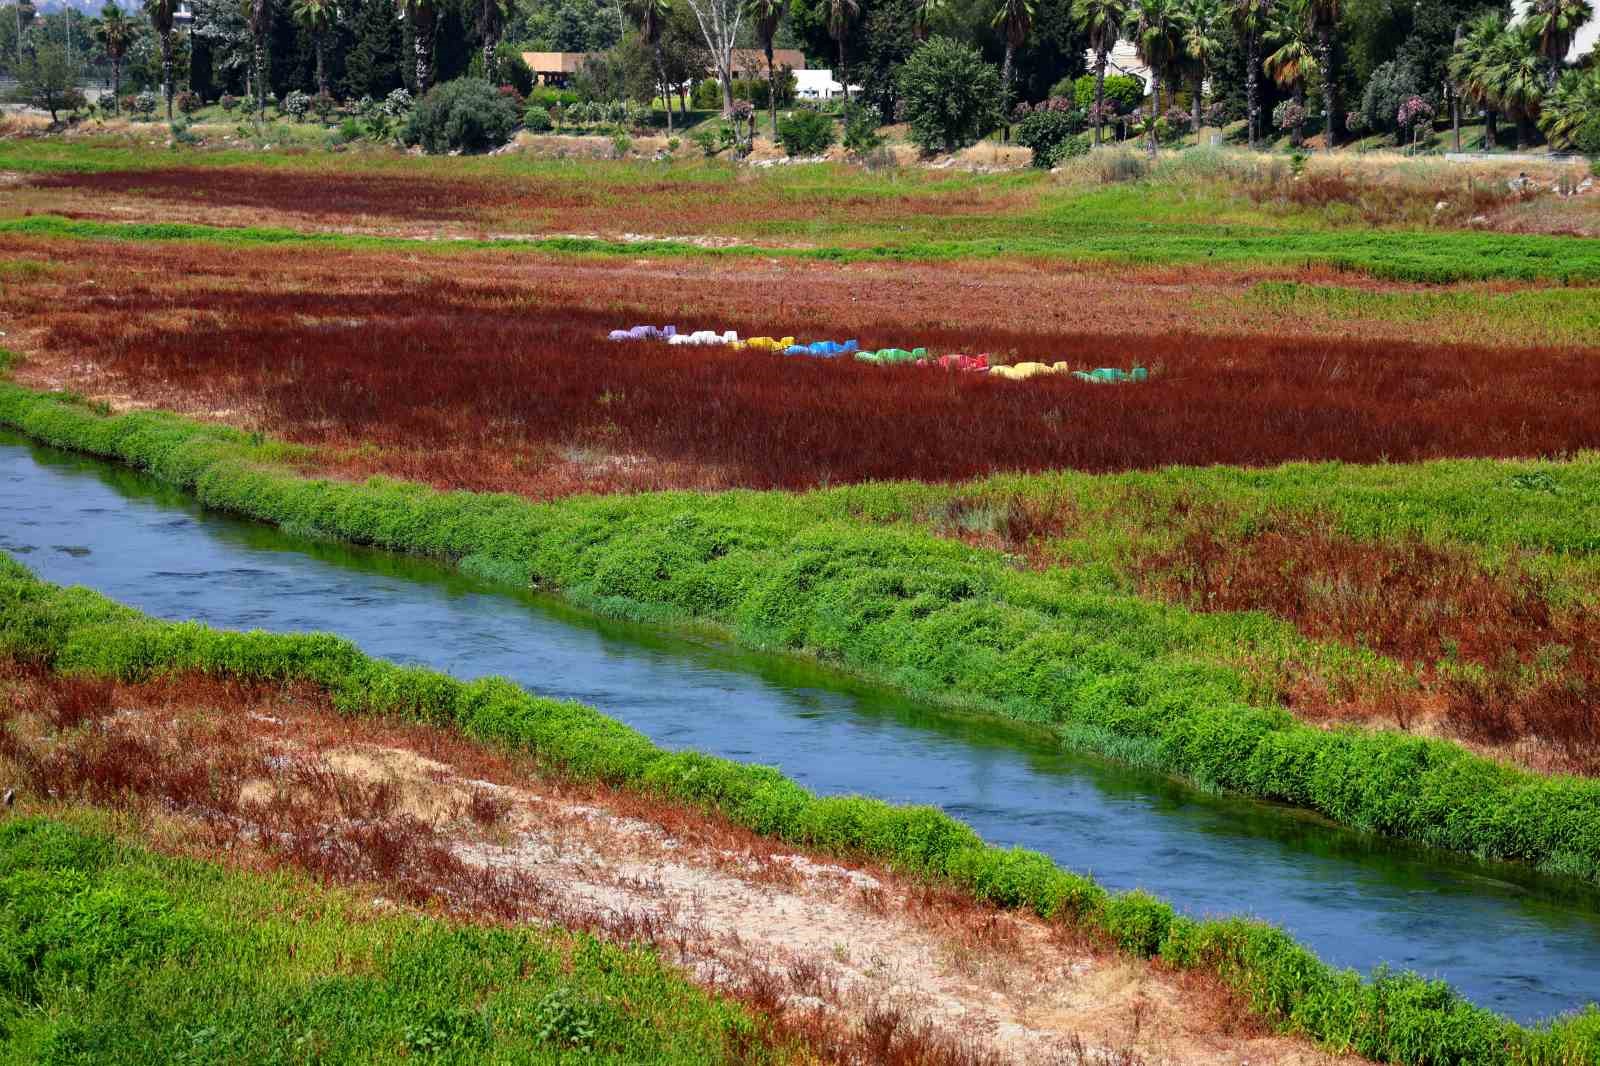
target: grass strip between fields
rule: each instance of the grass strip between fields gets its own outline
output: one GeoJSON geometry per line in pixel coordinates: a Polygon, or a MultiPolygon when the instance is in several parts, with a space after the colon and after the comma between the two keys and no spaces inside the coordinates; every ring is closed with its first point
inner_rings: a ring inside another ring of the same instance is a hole
{"type": "Polygon", "coordinates": [[[1348,826],[1486,858],[1525,862],[1546,872],[1600,883],[1600,780],[1533,774],[1486,760],[1451,742],[1390,732],[1312,728],[1254,697],[1242,672],[1219,663],[1227,649],[1247,648],[1256,657],[1304,655],[1307,644],[1286,624],[1255,614],[1198,614],[1112,591],[1070,569],[1019,571],[1002,556],[906,527],[880,528],[814,514],[799,497],[780,493],[663,493],[534,503],[509,495],[447,493],[379,478],[360,484],[308,479],[271,465],[286,447],[160,412],[105,416],[69,399],[0,382],[0,421],[50,444],[119,460],[193,492],[204,505],[275,524],[284,529],[450,560],[483,577],[559,591],[572,602],[608,615],[655,622],[709,623],[750,648],[807,652],[927,700],[1049,727],[1067,744],[1213,788],[1307,808],[1348,826]]]}
{"type": "Polygon", "coordinates": [[[252,681],[311,682],[325,687],[342,713],[395,715],[459,728],[475,739],[528,749],[574,777],[653,792],[719,812],[754,831],[842,855],[870,855],[909,873],[946,879],[981,900],[1077,925],[1107,938],[1130,955],[1214,971],[1247,997],[1252,1008],[1283,1029],[1378,1060],[1410,1064],[1590,1064],[1600,1052],[1600,1009],[1591,1008],[1542,1027],[1528,1029],[1467,1002],[1443,982],[1383,972],[1368,981],[1326,965],[1274,926],[1241,919],[1195,921],[1142,891],[1111,894],[1089,878],[1062,870],[1040,853],[987,846],[967,827],[931,807],[898,806],[857,796],[819,798],[772,768],[751,766],[692,752],[665,752],[641,734],[587,706],[537,697],[502,678],[463,682],[432,671],[374,660],[343,639],[325,634],[282,635],[217,631],[198,624],[159,622],[82,588],[66,589],[40,581],[20,565],[0,555],[0,653],[47,665],[58,672],[133,681],[188,671],[252,681]]]}
{"type": "Polygon", "coordinates": [[[120,837],[130,828],[92,810],[75,809],[62,816],[33,816],[0,822],[0,1064],[122,1064],[210,1062],[441,1063],[598,1061],[679,1064],[798,1061],[760,1043],[758,1023],[743,1007],[700,991],[648,949],[613,945],[587,934],[529,927],[486,927],[379,909],[349,892],[322,887],[299,875],[228,870],[213,863],[158,855],[120,837]]]}
{"type": "Polygon", "coordinates": [[[1320,265],[1388,280],[1439,284],[1480,280],[1554,281],[1579,284],[1600,281],[1600,242],[1563,237],[1391,229],[1305,230],[1150,223],[1097,223],[1090,219],[1041,219],[1030,236],[1004,236],[938,241],[918,239],[858,246],[789,247],[749,244],[709,247],[681,240],[618,241],[583,237],[534,237],[499,239],[425,239],[315,232],[269,227],[223,227],[177,222],[110,222],[35,215],[0,221],[0,232],[55,238],[139,241],[190,241],[241,247],[312,246],[333,250],[527,251],[609,257],[778,257],[839,262],[888,261],[952,261],[1001,257],[1041,258],[1083,262],[1253,264],[1293,267],[1320,265]]]}

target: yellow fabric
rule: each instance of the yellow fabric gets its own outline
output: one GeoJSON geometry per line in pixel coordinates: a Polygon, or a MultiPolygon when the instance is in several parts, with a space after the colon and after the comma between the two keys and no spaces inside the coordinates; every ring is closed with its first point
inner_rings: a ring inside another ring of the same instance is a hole
{"type": "Polygon", "coordinates": [[[742,347],[768,351],[781,351],[793,345],[796,340],[792,337],[786,337],[779,339],[774,339],[770,337],[754,337],[743,342],[742,347]]]}

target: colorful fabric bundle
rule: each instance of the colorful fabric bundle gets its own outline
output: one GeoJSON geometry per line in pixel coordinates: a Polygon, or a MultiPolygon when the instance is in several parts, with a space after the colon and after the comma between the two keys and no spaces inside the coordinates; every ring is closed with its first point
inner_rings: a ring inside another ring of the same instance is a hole
{"type": "Polygon", "coordinates": [[[763,336],[749,339],[743,342],[740,347],[765,351],[784,351],[795,344],[795,338],[791,336],[779,339],[763,336]]]}
{"type": "Polygon", "coordinates": [[[734,345],[739,343],[738,332],[730,330],[720,334],[712,330],[700,330],[687,334],[675,334],[667,338],[668,343],[672,345],[734,345]]]}
{"type": "Polygon", "coordinates": [[[1010,380],[1022,380],[1039,375],[1067,373],[1070,368],[1066,362],[1057,362],[1052,365],[1036,362],[1022,362],[1015,364],[990,367],[989,375],[1010,380]]]}
{"type": "Polygon", "coordinates": [[[919,347],[909,351],[899,348],[887,348],[875,351],[859,351],[855,353],[855,358],[859,360],[883,364],[890,364],[914,362],[927,358],[926,348],[919,347]]]}
{"type": "Polygon", "coordinates": [[[672,325],[661,327],[650,325],[638,325],[627,330],[619,329],[610,331],[609,340],[616,341],[670,340],[676,335],[676,327],[672,325]]]}
{"type": "Polygon", "coordinates": [[[938,367],[942,369],[975,372],[982,372],[990,369],[987,353],[974,356],[963,354],[951,354],[931,359],[918,360],[918,366],[938,367]]]}
{"type": "Polygon", "coordinates": [[[1079,371],[1073,372],[1073,376],[1081,380],[1097,383],[1143,382],[1147,380],[1148,374],[1146,369],[1136,365],[1131,371],[1124,371],[1118,368],[1099,368],[1089,372],[1079,371]]]}
{"type": "Polygon", "coordinates": [[[818,341],[803,345],[795,344],[784,349],[784,354],[792,356],[800,355],[829,358],[857,352],[858,342],[852,339],[841,343],[830,341],[818,341]]]}

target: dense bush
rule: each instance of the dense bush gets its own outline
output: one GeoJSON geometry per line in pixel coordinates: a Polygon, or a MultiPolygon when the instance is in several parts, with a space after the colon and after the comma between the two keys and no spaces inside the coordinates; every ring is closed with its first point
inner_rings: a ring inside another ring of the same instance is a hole
{"type": "Polygon", "coordinates": [[[1033,110],[1014,129],[1013,138],[1017,144],[1030,149],[1033,153],[1032,162],[1035,167],[1050,169],[1070,155],[1081,154],[1068,148],[1068,142],[1075,140],[1083,128],[1083,116],[1077,111],[1033,110]]]}
{"type": "Polygon", "coordinates": [[[239,98],[231,94],[224,93],[220,98],[219,103],[224,112],[233,112],[239,105],[239,98]]]}
{"type": "Polygon", "coordinates": [[[843,146],[858,156],[873,152],[884,144],[884,138],[880,131],[881,121],[877,108],[853,100],[844,110],[842,117],[844,133],[843,146]]]}
{"type": "Polygon", "coordinates": [[[787,114],[778,121],[778,139],[789,156],[817,155],[823,152],[835,142],[835,129],[833,119],[820,113],[799,110],[787,114]]]}
{"type": "Polygon", "coordinates": [[[406,144],[419,145],[432,155],[450,151],[481,152],[500,146],[508,141],[520,117],[507,98],[488,82],[480,79],[462,78],[434,87],[413,108],[402,131],[402,139],[406,144]]]}
{"type": "Polygon", "coordinates": [[[1410,97],[1420,95],[1423,88],[1412,65],[1403,58],[1381,63],[1373,72],[1364,90],[1360,109],[1365,129],[1372,132],[1393,132],[1397,130],[1396,118],[1403,103],[1410,97]]]}
{"type": "MultiPolygon", "coordinates": [[[[1116,114],[1126,114],[1142,104],[1146,94],[1145,83],[1137,76],[1108,74],[1104,82],[1104,101],[1116,109],[1116,114]]],[[[1095,78],[1092,73],[1071,80],[1069,88],[1065,79],[1052,90],[1052,96],[1071,96],[1079,109],[1087,111],[1095,103],[1095,78]]]]}
{"type": "Polygon", "coordinates": [[[899,74],[899,89],[905,105],[911,140],[926,152],[955,151],[972,144],[1000,124],[1003,95],[997,70],[972,46],[943,37],[934,37],[917,48],[899,74]]]}
{"type": "Polygon", "coordinates": [[[198,93],[188,90],[176,93],[174,100],[174,107],[183,114],[191,115],[198,111],[203,105],[203,101],[198,93]]]}
{"type": "Polygon", "coordinates": [[[523,124],[526,129],[535,133],[544,133],[553,130],[553,125],[549,110],[544,106],[536,104],[528,107],[524,113],[523,124]]]}
{"type": "Polygon", "coordinates": [[[284,96],[280,109],[284,114],[297,121],[303,121],[310,110],[311,100],[309,94],[297,89],[291,91],[284,96]]]}
{"type": "Polygon", "coordinates": [[[158,107],[160,102],[156,94],[147,90],[134,95],[129,102],[129,109],[140,116],[149,116],[154,114],[158,107]]]}
{"type": "Polygon", "coordinates": [[[575,91],[568,89],[562,89],[546,86],[537,86],[525,94],[526,102],[529,107],[538,106],[548,109],[556,107],[569,107],[579,102],[579,97],[575,91]]]}
{"type": "Polygon", "coordinates": [[[385,115],[391,118],[402,118],[410,113],[414,105],[412,95],[404,88],[396,88],[386,96],[381,106],[385,115]]]}
{"type": "Polygon", "coordinates": [[[495,51],[497,81],[511,85],[524,97],[528,96],[535,88],[535,75],[522,56],[519,50],[507,42],[501,42],[495,51]]]}

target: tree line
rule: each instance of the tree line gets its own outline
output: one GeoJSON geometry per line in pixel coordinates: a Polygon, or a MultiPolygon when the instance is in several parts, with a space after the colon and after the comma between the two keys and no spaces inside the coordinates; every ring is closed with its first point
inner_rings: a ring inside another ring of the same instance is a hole
{"type": "Polygon", "coordinates": [[[206,98],[237,90],[261,108],[267,98],[297,89],[332,97],[382,96],[402,86],[420,97],[437,83],[470,74],[510,82],[522,49],[603,52],[618,71],[613,91],[664,103],[669,127],[673,94],[686,106],[686,87],[709,76],[727,114],[758,72],[740,69],[740,55],[765,55],[765,105],[775,128],[781,94],[776,49],[798,47],[885,122],[904,118],[903,75],[911,56],[935,37],[962,43],[998,69],[998,122],[1070,94],[1070,83],[1087,72],[1095,81],[1092,99],[1071,105],[1096,145],[1127,116],[1108,102],[1104,88],[1118,41],[1128,41],[1148,73],[1148,99],[1134,128],[1154,132],[1158,124],[1191,128],[1242,120],[1245,141],[1256,147],[1277,131],[1298,145],[1317,135],[1327,148],[1380,131],[1403,141],[1448,120],[1459,148],[1461,124],[1482,117],[1485,143],[1527,145],[1542,136],[1555,145],[1600,152],[1600,66],[1592,55],[1567,62],[1574,39],[1595,16],[1591,0],[1536,0],[1518,17],[1507,4],[1468,0],[890,0],[192,0],[193,20],[182,26],[177,0],[147,0],[136,10],[112,2],[94,19],[64,11],[41,17],[26,3],[0,7],[0,56],[20,74],[56,48],[102,71],[116,93],[127,75],[138,86],[160,88],[170,117],[174,95],[184,85],[206,98]]]}

